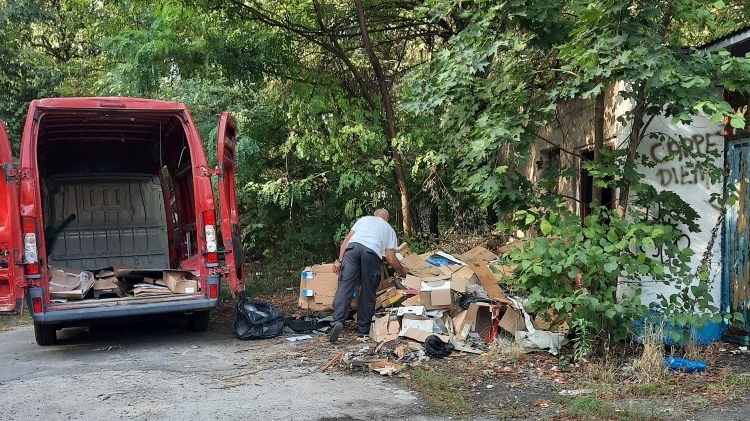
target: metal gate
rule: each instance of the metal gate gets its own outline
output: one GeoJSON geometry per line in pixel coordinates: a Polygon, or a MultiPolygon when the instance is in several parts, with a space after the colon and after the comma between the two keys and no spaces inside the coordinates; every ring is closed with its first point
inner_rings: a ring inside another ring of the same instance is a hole
{"type": "Polygon", "coordinates": [[[723,240],[723,253],[722,308],[733,313],[741,313],[744,317],[744,321],[736,321],[729,323],[723,339],[732,342],[750,345],[750,250],[749,246],[750,234],[750,200],[748,188],[750,161],[750,139],[742,139],[729,141],[726,153],[726,160],[729,171],[727,178],[727,187],[730,192],[736,189],[737,195],[737,201],[726,209],[723,240]]]}

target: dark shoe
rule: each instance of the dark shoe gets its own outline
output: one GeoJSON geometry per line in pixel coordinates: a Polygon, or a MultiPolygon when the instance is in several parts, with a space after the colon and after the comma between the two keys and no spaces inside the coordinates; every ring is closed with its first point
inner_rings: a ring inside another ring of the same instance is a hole
{"type": "Polygon", "coordinates": [[[332,343],[336,342],[344,327],[343,323],[339,322],[334,324],[331,330],[329,341],[332,343]]]}

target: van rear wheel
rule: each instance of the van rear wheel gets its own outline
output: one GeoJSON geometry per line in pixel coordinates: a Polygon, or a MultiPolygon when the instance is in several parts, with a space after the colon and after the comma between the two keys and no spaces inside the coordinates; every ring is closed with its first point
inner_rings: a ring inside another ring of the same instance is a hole
{"type": "Polygon", "coordinates": [[[41,346],[53,345],[56,341],[56,326],[48,324],[42,324],[34,321],[34,329],[36,342],[41,346]]]}
{"type": "Polygon", "coordinates": [[[209,320],[209,311],[205,310],[206,311],[195,311],[191,314],[188,315],[188,326],[191,331],[204,331],[208,328],[209,320]]]}

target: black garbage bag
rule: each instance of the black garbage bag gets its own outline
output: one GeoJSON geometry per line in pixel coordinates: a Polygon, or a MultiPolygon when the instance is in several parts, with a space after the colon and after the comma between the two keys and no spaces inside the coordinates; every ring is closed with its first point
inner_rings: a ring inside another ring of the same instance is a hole
{"type": "Polygon", "coordinates": [[[285,321],[285,326],[293,331],[297,333],[307,333],[330,326],[330,322],[321,322],[314,318],[307,317],[302,319],[289,317],[285,321]]]}
{"type": "Polygon", "coordinates": [[[443,358],[449,356],[454,348],[453,344],[443,342],[438,336],[434,335],[430,335],[425,339],[424,346],[426,352],[430,357],[439,358],[443,358]]]}
{"type": "Polygon", "coordinates": [[[462,295],[459,301],[459,306],[465,310],[469,308],[472,303],[482,302],[489,303],[493,303],[493,300],[479,297],[475,294],[471,293],[467,293],[462,295]]]}
{"type": "Polygon", "coordinates": [[[235,324],[236,333],[239,339],[243,340],[266,339],[278,336],[282,333],[284,325],[284,314],[277,308],[265,302],[250,299],[243,296],[239,300],[237,310],[237,316],[235,324]]]}

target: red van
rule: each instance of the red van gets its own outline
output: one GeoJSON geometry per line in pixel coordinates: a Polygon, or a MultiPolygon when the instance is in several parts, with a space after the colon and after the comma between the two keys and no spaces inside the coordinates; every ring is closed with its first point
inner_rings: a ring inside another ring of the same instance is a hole
{"type": "Polygon", "coordinates": [[[208,323],[208,309],[218,306],[221,279],[227,279],[233,296],[244,291],[243,253],[241,244],[235,185],[236,124],[229,114],[223,113],[220,118],[217,139],[217,168],[210,167],[192,117],[184,104],[166,101],[130,98],[52,98],[32,101],[25,122],[18,167],[14,163],[6,131],[0,122],[0,164],[4,173],[0,186],[0,274],[0,313],[21,314],[25,300],[33,318],[36,341],[40,346],[55,343],[57,330],[64,327],[91,324],[93,320],[165,313],[185,313],[191,330],[206,330],[208,323]],[[89,292],[74,300],[52,298],[55,286],[53,268],[72,268],[94,274],[101,268],[124,268],[149,274],[163,270],[189,274],[195,286],[177,293],[161,294],[126,294],[93,297],[89,292]],[[218,180],[218,203],[214,195],[212,179],[218,180]],[[223,241],[218,245],[218,227],[223,241]],[[217,227],[217,206],[221,212],[217,227]]]}

